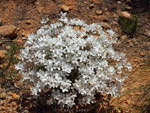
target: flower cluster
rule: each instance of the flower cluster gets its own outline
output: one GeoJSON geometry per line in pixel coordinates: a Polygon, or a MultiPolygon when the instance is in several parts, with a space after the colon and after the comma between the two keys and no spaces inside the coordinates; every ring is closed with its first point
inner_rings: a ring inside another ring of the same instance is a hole
{"type": "Polygon", "coordinates": [[[32,95],[38,96],[44,89],[49,89],[50,93],[50,97],[48,101],[49,104],[56,102],[63,107],[65,105],[71,107],[76,104],[84,105],[96,102],[95,101],[95,94],[100,93],[106,93],[111,95],[116,96],[120,95],[123,82],[127,76],[124,75],[122,71],[125,69],[130,70],[131,66],[129,62],[128,64],[124,53],[120,53],[114,50],[112,44],[116,43],[117,39],[114,31],[110,29],[105,32],[101,26],[102,25],[94,24],[87,25],[83,20],[70,19],[66,18],[66,13],[62,13],[59,22],[53,23],[49,25],[44,25],[34,34],[30,34],[26,43],[25,44],[25,48],[21,50],[21,52],[19,56],[20,62],[15,65],[16,69],[23,75],[23,81],[27,81],[32,83],[34,85],[31,88],[32,95]],[[77,99],[79,103],[75,103],[75,99],[77,99]]]}

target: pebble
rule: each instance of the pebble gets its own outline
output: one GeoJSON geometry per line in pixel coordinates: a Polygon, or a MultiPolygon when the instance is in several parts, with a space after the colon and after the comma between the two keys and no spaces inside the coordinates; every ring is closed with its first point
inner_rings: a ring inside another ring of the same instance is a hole
{"type": "Polygon", "coordinates": [[[70,7],[64,4],[62,6],[61,4],[61,9],[66,12],[68,12],[70,9],[70,7]]]}
{"type": "Polygon", "coordinates": [[[132,10],[132,7],[128,6],[125,8],[128,10],[132,10]]]}
{"type": "Polygon", "coordinates": [[[4,50],[0,50],[0,58],[5,58],[5,55],[6,51],[4,50]]]}
{"type": "Polygon", "coordinates": [[[96,14],[99,15],[103,14],[102,13],[102,10],[96,10],[96,14]]]}
{"type": "Polygon", "coordinates": [[[108,18],[106,16],[102,15],[100,15],[99,18],[101,21],[108,21],[108,18]]]}
{"type": "Polygon", "coordinates": [[[10,50],[11,47],[9,46],[4,47],[8,50],[10,50]]]}
{"type": "Polygon", "coordinates": [[[127,11],[123,11],[122,13],[121,11],[121,16],[125,17],[126,18],[131,18],[131,14],[128,12],[127,11]]]}
{"type": "Polygon", "coordinates": [[[0,94],[0,98],[5,99],[7,94],[4,92],[0,94]]]}
{"type": "Polygon", "coordinates": [[[106,29],[110,29],[111,27],[109,24],[104,22],[105,23],[101,23],[101,27],[102,26],[106,29]]]}
{"type": "Polygon", "coordinates": [[[31,24],[31,20],[26,20],[26,24],[30,25],[31,24]]]}
{"type": "Polygon", "coordinates": [[[121,39],[123,39],[123,40],[127,38],[127,35],[123,35],[122,34],[121,39]]]}
{"type": "Polygon", "coordinates": [[[89,7],[89,9],[93,9],[94,8],[94,4],[90,4],[89,7]]]}
{"type": "Polygon", "coordinates": [[[143,52],[138,53],[142,56],[146,56],[146,54],[147,53],[143,52]]]}
{"type": "Polygon", "coordinates": [[[15,38],[17,36],[16,31],[17,27],[13,25],[3,25],[5,26],[0,26],[0,36],[4,37],[15,38]]]}
{"type": "Polygon", "coordinates": [[[117,1],[118,4],[121,4],[121,1],[117,1]]]}

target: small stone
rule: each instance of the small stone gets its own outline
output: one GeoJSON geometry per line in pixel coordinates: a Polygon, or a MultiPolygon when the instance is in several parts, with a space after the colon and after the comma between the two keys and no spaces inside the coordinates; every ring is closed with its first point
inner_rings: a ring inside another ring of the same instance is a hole
{"type": "Polygon", "coordinates": [[[132,7],[128,6],[125,8],[128,10],[132,10],[132,7]]]}
{"type": "Polygon", "coordinates": [[[0,58],[5,58],[6,51],[4,50],[0,50],[0,58]]]}
{"type": "Polygon", "coordinates": [[[114,21],[113,24],[114,25],[119,25],[118,22],[114,21]]]}
{"type": "Polygon", "coordinates": [[[123,39],[123,40],[127,38],[127,35],[123,35],[122,34],[121,39],[123,39]]]}
{"type": "Polygon", "coordinates": [[[17,27],[13,25],[4,25],[6,26],[1,26],[0,29],[0,36],[4,37],[15,38],[17,36],[16,31],[17,27]]]}
{"type": "Polygon", "coordinates": [[[61,9],[66,12],[68,12],[70,9],[70,7],[64,4],[62,6],[61,4],[61,9]]]}
{"type": "Polygon", "coordinates": [[[31,24],[31,20],[26,20],[26,24],[30,25],[31,24]]]}
{"type": "Polygon", "coordinates": [[[117,1],[118,4],[121,4],[121,1],[117,1]]]}
{"type": "Polygon", "coordinates": [[[20,96],[15,93],[11,96],[16,100],[19,100],[20,98],[20,96]]]}
{"type": "Polygon", "coordinates": [[[6,46],[6,48],[8,51],[11,47],[10,46],[6,46]]]}
{"type": "Polygon", "coordinates": [[[94,4],[90,4],[89,7],[89,9],[93,9],[94,8],[94,4]]]}
{"type": "Polygon", "coordinates": [[[103,14],[102,13],[102,10],[96,10],[96,14],[99,15],[103,14]]]}
{"type": "Polygon", "coordinates": [[[106,16],[102,15],[100,15],[99,18],[101,21],[108,21],[108,18],[106,16]]]}
{"type": "Polygon", "coordinates": [[[121,12],[121,15],[126,18],[131,18],[131,14],[129,12],[125,11],[121,12]]]}
{"type": "Polygon", "coordinates": [[[3,93],[0,94],[0,98],[5,99],[7,95],[4,91],[3,93]]]}
{"type": "Polygon", "coordinates": [[[27,38],[26,37],[22,37],[22,40],[26,40],[27,38]]]}
{"type": "Polygon", "coordinates": [[[111,27],[109,24],[104,22],[105,23],[100,23],[102,24],[100,25],[106,29],[110,29],[111,27]]]}
{"type": "Polygon", "coordinates": [[[147,54],[145,52],[141,52],[139,53],[141,56],[145,56],[147,54]]]}

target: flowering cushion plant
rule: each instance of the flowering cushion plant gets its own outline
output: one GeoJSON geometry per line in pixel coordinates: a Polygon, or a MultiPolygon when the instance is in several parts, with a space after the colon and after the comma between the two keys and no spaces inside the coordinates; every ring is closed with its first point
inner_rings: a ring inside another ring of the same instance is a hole
{"type": "Polygon", "coordinates": [[[48,88],[50,92],[48,103],[50,104],[57,103],[63,107],[65,105],[71,107],[76,104],[84,105],[94,103],[95,99],[95,94],[100,93],[105,93],[117,96],[121,94],[121,89],[123,82],[127,76],[122,73],[123,69],[130,69],[131,67],[130,63],[127,63],[124,53],[120,53],[114,50],[112,44],[116,43],[117,39],[114,31],[110,29],[105,32],[100,25],[96,24],[92,24],[88,25],[82,20],[70,19],[70,20],[66,18],[66,13],[62,13],[59,22],[53,23],[49,25],[45,25],[38,29],[35,34],[30,34],[25,44],[25,48],[20,51],[21,52],[19,56],[20,62],[15,65],[16,69],[23,74],[23,81],[27,81],[32,83],[34,85],[31,88],[32,95],[39,96],[40,92],[48,88]],[[78,101],[78,103],[74,102],[76,98],[78,101]]]}

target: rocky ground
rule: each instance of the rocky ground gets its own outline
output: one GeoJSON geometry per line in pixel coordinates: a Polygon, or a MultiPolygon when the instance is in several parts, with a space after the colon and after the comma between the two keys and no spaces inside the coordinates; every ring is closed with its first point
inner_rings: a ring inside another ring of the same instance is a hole
{"type": "MultiPolygon", "coordinates": [[[[56,22],[60,15],[60,11],[67,12],[67,18],[75,18],[85,20],[87,24],[94,23],[101,23],[105,30],[111,28],[117,33],[118,37],[118,44],[116,45],[116,49],[127,54],[128,61],[132,62],[133,68],[129,73],[129,78],[125,82],[125,84],[122,90],[123,92],[123,96],[117,98],[111,97],[110,101],[103,104],[101,103],[96,106],[90,105],[91,110],[87,111],[78,111],[81,112],[88,112],[103,113],[107,112],[114,113],[124,113],[139,112],[145,108],[145,113],[150,112],[150,104],[147,104],[147,101],[150,101],[150,90],[144,88],[149,85],[150,81],[150,17],[150,0],[87,0],[1,0],[0,3],[0,56],[1,70],[4,65],[2,65],[3,61],[7,56],[4,54],[11,48],[5,42],[18,43],[19,45],[23,45],[27,38],[28,34],[36,31],[41,25],[41,20],[47,18],[50,20],[48,23],[56,22]],[[132,18],[133,15],[136,15],[138,20],[138,26],[135,33],[126,34],[122,32],[119,21],[120,16],[128,18],[132,18]]],[[[45,100],[44,96],[39,99],[40,102],[35,101],[30,95],[30,90],[27,90],[30,86],[25,87],[20,81],[21,75],[13,77],[7,77],[6,79],[0,78],[0,112],[3,113],[29,113],[44,113],[48,113],[55,112],[52,105],[51,107],[45,105],[45,100]]],[[[66,112],[60,110],[57,112],[66,112]]],[[[106,94],[103,98],[107,98],[106,94]]],[[[88,106],[83,110],[87,110],[88,106]]]]}

